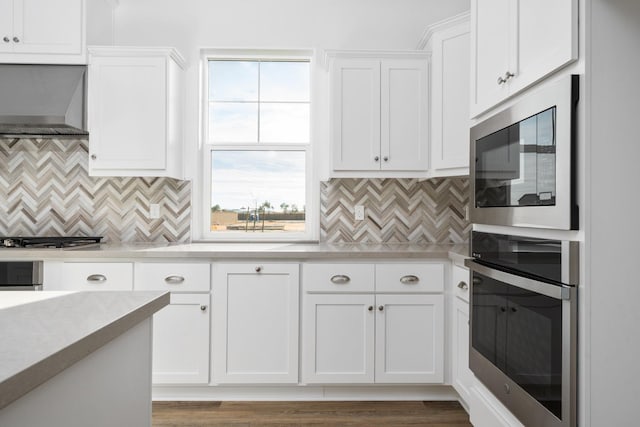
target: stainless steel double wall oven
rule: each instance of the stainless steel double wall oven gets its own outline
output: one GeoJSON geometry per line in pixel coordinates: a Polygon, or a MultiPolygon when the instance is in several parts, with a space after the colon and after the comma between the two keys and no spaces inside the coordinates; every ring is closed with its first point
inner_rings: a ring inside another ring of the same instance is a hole
{"type": "Polygon", "coordinates": [[[473,231],[471,238],[471,259],[466,262],[471,271],[470,328],[470,368],[478,379],[526,426],[576,427],[576,412],[578,242],[520,236],[519,227],[553,230],[578,230],[578,207],[576,201],[576,108],[579,100],[578,76],[568,76],[542,87],[511,106],[474,126],[471,130],[471,198],[470,217],[473,223],[506,226],[509,234],[473,231]]]}

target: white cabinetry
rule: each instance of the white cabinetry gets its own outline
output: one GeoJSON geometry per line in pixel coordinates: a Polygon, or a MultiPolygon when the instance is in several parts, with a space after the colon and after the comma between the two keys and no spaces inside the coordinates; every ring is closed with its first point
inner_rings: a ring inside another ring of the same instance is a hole
{"type": "Polygon", "coordinates": [[[443,296],[443,265],[438,263],[424,264],[403,263],[383,264],[340,264],[308,263],[303,266],[303,311],[302,382],[307,383],[437,383],[443,382],[444,301],[443,296]]]}
{"type": "Polygon", "coordinates": [[[511,1],[507,0],[471,0],[471,116],[475,117],[546,76],[576,59],[578,54],[578,0],[511,1]]]}
{"type": "Polygon", "coordinates": [[[143,262],[135,264],[134,290],[163,290],[171,292],[171,303],[154,315],[152,380],[154,384],[209,384],[210,314],[210,263],[161,263],[143,262]]]}
{"type": "Polygon", "coordinates": [[[0,0],[0,63],[34,63],[85,64],[87,59],[86,50],[87,41],[106,43],[111,41],[113,33],[113,15],[114,0],[0,0]]]}
{"type": "Polygon", "coordinates": [[[343,171],[425,172],[428,167],[428,54],[423,52],[393,53],[373,52],[329,51],[326,58],[330,65],[330,113],[331,127],[332,173],[343,171]]]}
{"type": "Polygon", "coordinates": [[[102,291],[120,291],[133,289],[133,263],[129,262],[65,262],[61,263],[55,262],[47,262],[45,266],[45,279],[44,290],[102,291]]]}
{"type": "Polygon", "coordinates": [[[19,62],[28,61],[28,55],[39,55],[37,61],[46,60],[47,56],[55,61],[57,56],[64,56],[68,62],[84,62],[84,32],[85,0],[0,0],[0,61],[5,62],[19,62]]]}
{"type": "Polygon", "coordinates": [[[469,368],[469,284],[469,273],[468,269],[453,265],[452,269],[453,303],[452,342],[452,384],[464,402],[468,405],[469,401],[470,389],[473,384],[474,378],[473,374],[469,368]]]}
{"type": "Polygon", "coordinates": [[[89,52],[88,125],[91,137],[89,171],[92,176],[150,176],[182,178],[182,112],[183,58],[173,49],[165,48],[109,47],[90,47],[89,52]]]}
{"type": "Polygon", "coordinates": [[[299,264],[250,263],[224,264],[215,263],[212,268],[213,338],[212,348],[213,382],[218,384],[241,383],[272,383],[281,384],[298,382],[298,332],[299,264]]]}
{"type": "Polygon", "coordinates": [[[469,91],[470,55],[469,14],[465,13],[429,27],[425,34],[426,50],[431,52],[431,131],[430,143],[431,149],[431,176],[445,176],[468,175],[469,159],[469,91]]]}

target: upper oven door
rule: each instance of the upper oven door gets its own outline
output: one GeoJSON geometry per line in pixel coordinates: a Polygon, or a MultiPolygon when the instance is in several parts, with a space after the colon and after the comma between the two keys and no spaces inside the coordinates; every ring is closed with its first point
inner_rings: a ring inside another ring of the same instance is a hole
{"type": "Polygon", "coordinates": [[[471,129],[471,182],[473,201],[470,212],[471,221],[475,223],[512,226],[552,228],[569,230],[578,228],[577,209],[575,205],[573,147],[574,143],[575,105],[578,99],[578,76],[569,76],[530,95],[509,108],[478,124],[471,129]]]}

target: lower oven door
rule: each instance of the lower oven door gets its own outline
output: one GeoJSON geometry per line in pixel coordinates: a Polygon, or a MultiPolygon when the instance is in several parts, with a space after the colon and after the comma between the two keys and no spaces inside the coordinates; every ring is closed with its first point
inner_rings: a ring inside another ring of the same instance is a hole
{"type": "Polygon", "coordinates": [[[471,270],[470,331],[470,367],[478,379],[517,417],[527,426],[575,426],[576,409],[575,405],[576,339],[576,288],[546,283],[491,268],[470,260],[466,263],[471,270]]]}

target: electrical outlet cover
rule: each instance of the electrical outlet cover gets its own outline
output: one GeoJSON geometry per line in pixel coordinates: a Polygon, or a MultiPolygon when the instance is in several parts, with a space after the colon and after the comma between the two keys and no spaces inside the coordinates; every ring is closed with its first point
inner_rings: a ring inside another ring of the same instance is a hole
{"type": "Polygon", "coordinates": [[[365,216],[365,209],[363,205],[356,205],[354,210],[355,212],[355,220],[360,221],[364,220],[365,216]]]}

